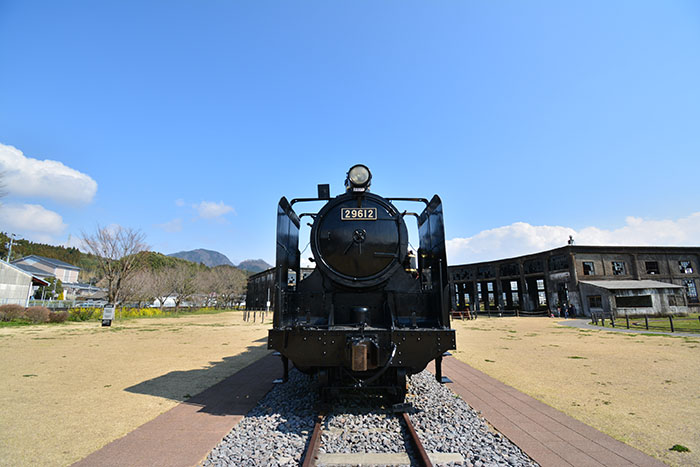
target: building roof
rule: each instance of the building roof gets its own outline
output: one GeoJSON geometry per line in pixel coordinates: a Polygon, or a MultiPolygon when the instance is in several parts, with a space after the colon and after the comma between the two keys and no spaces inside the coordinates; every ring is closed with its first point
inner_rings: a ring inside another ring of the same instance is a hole
{"type": "Polygon", "coordinates": [[[548,250],[513,257],[501,258],[490,260],[471,263],[455,264],[447,264],[450,269],[458,268],[468,266],[476,266],[515,261],[539,258],[545,255],[551,255],[568,253],[572,254],[587,253],[610,253],[649,254],[662,253],[687,254],[696,254],[700,253],[700,246],[632,246],[600,245],[590,245],[577,244],[573,245],[568,245],[548,250]]]}
{"type": "Polygon", "coordinates": [[[581,280],[580,283],[587,284],[600,288],[611,290],[649,289],[656,289],[685,288],[682,286],[658,281],[650,280],[611,280],[589,281],[585,281],[581,280]]]}
{"type": "MultiPolygon", "coordinates": [[[[36,285],[40,285],[45,286],[49,284],[42,278],[46,276],[40,276],[32,272],[13,264],[2,261],[0,261],[0,264],[4,265],[21,273],[30,276],[32,281],[36,285]]],[[[40,271],[44,274],[47,274],[43,271],[40,271]]]]}
{"type": "Polygon", "coordinates": [[[34,258],[39,261],[54,267],[59,267],[63,268],[68,269],[80,270],[80,268],[69,263],[55,259],[51,258],[47,258],[42,256],[36,255],[30,255],[13,261],[13,264],[23,261],[30,258],[34,258]]]}
{"type": "Polygon", "coordinates": [[[13,266],[22,270],[26,272],[37,277],[54,277],[54,274],[45,271],[34,266],[20,263],[16,264],[13,264],[13,266]]]}

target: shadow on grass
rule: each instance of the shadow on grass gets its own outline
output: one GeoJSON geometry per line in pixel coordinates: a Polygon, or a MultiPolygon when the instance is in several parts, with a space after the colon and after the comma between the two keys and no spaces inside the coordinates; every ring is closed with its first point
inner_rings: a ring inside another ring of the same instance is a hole
{"type": "Polygon", "coordinates": [[[278,358],[268,352],[266,344],[247,347],[245,351],[235,356],[225,357],[219,362],[210,362],[210,367],[184,371],[173,371],[124,389],[132,393],[161,397],[201,407],[199,411],[216,415],[245,415],[250,408],[250,401],[256,401],[268,391],[272,385],[272,381],[282,376],[282,366],[278,358]],[[214,384],[195,395],[190,394],[208,383],[214,384]]]}

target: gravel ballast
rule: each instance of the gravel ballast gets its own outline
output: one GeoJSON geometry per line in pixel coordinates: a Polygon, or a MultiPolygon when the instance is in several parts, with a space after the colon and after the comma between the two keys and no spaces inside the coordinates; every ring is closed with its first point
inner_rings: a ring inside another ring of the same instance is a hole
{"type": "MultiPolygon", "coordinates": [[[[292,369],[288,383],[276,385],[258,404],[224,439],[208,456],[202,466],[298,466],[313,429],[316,415],[317,391],[312,378],[292,369]]],[[[490,429],[478,413],[446,387],[438,383],[432,374],[426,371],[410,377],[406,401],[413,409],[409,411],[410,417],[425,448],[428,453],[460,453],[465,462],[438,465],[493,466],[534,466],[538,465],[506,438],[490,429]]],[[[407,431],[400,420],[380,397],[349,393],[334,400],[323,426],[319,453],[407,453],[414,459],[407,431]]]]}

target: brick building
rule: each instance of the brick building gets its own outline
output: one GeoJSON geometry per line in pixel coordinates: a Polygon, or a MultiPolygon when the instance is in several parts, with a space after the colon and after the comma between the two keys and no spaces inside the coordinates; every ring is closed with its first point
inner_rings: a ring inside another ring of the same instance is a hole
{"type": "Polygon", "coordinates": [[[449,266],[452,305],[455,310],[473,309],[479,310],[516,309],[531,312],[542,310],[554,310],[559,305],[573,304],[579,315],[601,310],[621,314],[682,314],[688,311],[700,311],[697,288],[700,284],[700,247],[636,247],[568,245],[560,248],[518,257],[477,263],[449,266]]]}

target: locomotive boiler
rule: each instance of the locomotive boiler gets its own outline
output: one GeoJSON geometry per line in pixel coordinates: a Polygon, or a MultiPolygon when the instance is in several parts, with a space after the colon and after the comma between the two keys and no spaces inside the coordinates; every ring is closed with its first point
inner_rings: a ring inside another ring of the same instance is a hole
{"type": "Polygon", "coordinates": [[[422,198],[384,198],[369,191],[372,175],[365,165],[355,165],[347,172],[345,193],[331,198],[328,185],[318,185],[318,198],[280,199],[277,211],[277,235],[275,291],[277,295],[272,328],[269,332],[268,347],[281,353],[286,381],[289,360],[301,371],[316,375],[323,398],[345,388],[367,388],[388,394],[394,402],[404,401],[407,376],[423,370],[430,361],[435,360],[437,379],[441,380],[442,353],[455,348],[455,332],[450,328],[448,306],[449,301],[442,204],[437,194],[430,200],[422,198]],[[299,241],[300,224],[305,216],[311,222],[310,243],[315,269],[307,278],[301,279],[299,241]],[[406,219],[417,222],[419,247],[415,256],[410,251],[406,219]],[[294,204],[319,200],[325,203],[317,212],[295,213],[294,204]],[[420,214],[396,209],[395,201],[423,203],[420,214]]]}

